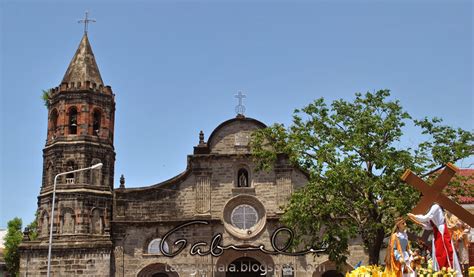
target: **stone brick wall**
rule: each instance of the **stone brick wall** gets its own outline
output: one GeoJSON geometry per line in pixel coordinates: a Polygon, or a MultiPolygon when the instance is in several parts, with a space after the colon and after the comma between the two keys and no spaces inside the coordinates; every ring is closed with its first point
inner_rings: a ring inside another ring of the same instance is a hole
{"type": "MultiPolygon", "coordinates": [[[[114,259],[115,276],[135,276],[148,266],[159,264],[165,265],[167,268],[175,270],[181,276],[189,276],[194,270],[199,269],[211,276],[211,268],[217,269],[222,262],[225,266],[239,256],[255,257],[260,262],[271,261],[271,264],[264,264],[270,268],[281,268],[287,264],[291,264],[298,272],[298,276],[312,276],[316,272],[322,273],[332,267],[327,264],[327,257],[310,255],[294,257],[281,255],[266,255],[259,251],[235,252],[228,250],[220,257],[190,255],[190,247],[197,242],[204,242],[208,244],[202,247],[202,251],[207,251],[213,235],[219,233],[223,234],[222,246],[231,244],[253,246],[265,245],[265,249],[272,250],[270,243],[270,237],[272,233],[279,225],[274,219],[267,223],[265,230],[256,237],[250,240],[243,241],[230,235],[219,221],[214,221],[208,226],[197,225],[188,227],[170,237],[168,243],[171,251],[176,251],[176,247],[172,248],[172,243],[177,240],[183,238],[187,239],[188,246],[179,254],[172,258],[161,255],[152,255],[147,253],[148,243],[155,238],[160,238],[168,231],[177,224],[172,222],[166,223],[146,224],[131,226],[127,224],[120,224],[122,231],[120,238],[115,239],[115,250],[114,259]]],[[[276,274],[268,276],[281,276],[281,270],[276,274]]],[[[224,276],[215,270],[215,276],[224,276]]]]}
{"type": "MultiPolygon", "coordinates": [[[[51,262],[51,276],[93,276],[100,277],[111,276],[111,254],[112,244],[110,240],[106,240],[76,241],[74,243],[68,244],[67,242],[55,243],[53,248],[51,262]]],[[[25,242],[20,249],[21,253],[20,268],[20,276],[46,276],[47,270],[47,244],[34,242],[25,242]]]]}
{"type": "MultiPolygon", "coordinates": [[[[114,220],[163,220],[175,218],[178,214],[182,219],[193,219],[198,212],[196,208],[196,186],[196,182],[203,182],[202,177],[196,178],[204,172],[209,180],[209,196],[211,203],[210,212],[211,218],[218,219],[222,217],[222,211],[228,200],[242,193],[256,196],[264,205],[268,215],[272,216],[280,212],[278,198],[286,200],[294,188],[301,187],[307,182],[307,178],[301,171],[291,168],[286,171],[289,187],[281,189],[274,171],[256,171],[248,147],[235,146],[234,137],[238,134],[246,134],[259,127],[252,121],[235,121],[226,126],[221,127],[218,132],[214,133],[211,146],[211,154],[190,156],[187,170],[182,174],[164,183],[148,187],[115,190],[114,220]],[[250,188],[246,189],[237,188],[237,173],[240,168],[246,168],[249,173],[250,188]],[[241,152],[236,152],[235,148],[239,148],[241,152]]],[[[204,195],[200,195],[200,200],[207,200],[204,195]]]]}
{"type": "MultiPolygon", "coordinates": [[[[174,218],[178,216],[183,219],[193,219],[198,212],[196,208],[196,178],[192,166],[185,177],[173,183],[137,189],[115,190],[115,204],[114,218],[118,220],[144,221],[151,220],[165,220],[174,218]]],[[[209,166],[210,178],[210,193],[211,203],[210,214],[212,219],[218,219],[222,217],[222,210],[229,199],[243,193],[256,196],[264,205],[268,215],[272,216],[279,212],[277,201],[277,192],[276,177],[274,172],[256,172],[253,163],[247,162],[243,157],[215,156],[209,166]],[[237,170],[243,163],[250,169],[251,186],[247,188],[236,188],[237,170]]],[[[302,179],[302,173],[295,170],[290,172],[288,176],[295,176],[295,180],[302,179]]],[[[288,189],[282,192],[288,196],[293,189],[288,189]]]]}
{"type": "Polygon", "coordinates": [[[77,136],[89,136],[109,143],[113,143],[115,103],[113,94],[105,94],[98,91],[88,90],[75,90],[77,91],[60,92],[53,93],[50,99],[48,118],[48,122],[47,145],[53,143],[58,140],[62,139],[69,134],[69,111],[74,107],[77,111],[77,136]],[[92,129],[94,111],[100,111],[101,114],[100,129],[98,134],[94,133],[92,129]],[[54,126],[53,119],[53,114],[57,114],[56,126],[54,126]]]}
{"type": "MultiPolygon", "coordinates": [[[[113,146],[107,144],[103,145],[96,144],[94,141],[83,140],[79,138],[71,139],[70,143],[63,143],[59,142],[43,150],[43,177],[41,193],[52,189],[54,178],[56,174],[70,170],[68,167],[68,162],[73,162],[76,169],[87,167],[99,162],[103,163],[103,167],[99,170],[78,172],[74,174],[74,185],[69,184],[68,188],[74,187],[80,185],[88,184],[96,188],[102,187],[110,191],[113,189],[113,183],[115,156],[113,146]],[[92,179],[94,173],[97,175],[97,180],[92,179]]],[[[57,185],[66,184],[66,176],[62,176],[57,181],[57,185]]]]}
{"type": "MultiPolygon", "coordinates": [[[[95,194],[95,191],[89,191],[88,193],[78,192],[57,193],[55,216],[53,226],[53,236],[57,237],[61,240],[63,236],[92,235],[99,235],[108,234],[110,227],[110,221],[112,217],[112,213],[110,205],[112,194],[95,194]],[[65,212],[70,212],[72,217],[73,231],[64,231],[65,212]],[[95,223],[98,228],[92,228],[95,223]],[[98,210],[98,215],[93,211],[98,210]]],[[[47,198],[42,198],[38,209],[39,220],[38,224],[40,240],[46,240],[49,235],[49,219],[51,208],[51,201],[47,198]]]]}

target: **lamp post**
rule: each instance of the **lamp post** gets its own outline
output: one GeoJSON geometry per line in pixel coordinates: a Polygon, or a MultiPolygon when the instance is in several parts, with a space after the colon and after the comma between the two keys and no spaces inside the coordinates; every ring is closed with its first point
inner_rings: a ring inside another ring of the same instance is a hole
{"type": "Polygon", "coordinates": [[[49,234],[48,253],[47,273],[47,277],[50,277],[51,261],[52,240],[53,228],[54,214],[55,198],[57,179],[60,176],[83,171],[102,168],[103,164],[99,163],[92,166],[75,170],[65,172],[57,174],[54,179],[53,192],[52,204],[50,220],[50,230],[49,234]]]}

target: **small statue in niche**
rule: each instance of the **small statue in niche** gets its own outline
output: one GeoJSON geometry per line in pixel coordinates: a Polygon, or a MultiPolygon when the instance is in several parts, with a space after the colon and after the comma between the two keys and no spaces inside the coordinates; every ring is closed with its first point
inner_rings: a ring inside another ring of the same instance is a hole
{"type": "Polygon", "coordinates": [[[248,172],[244,169],[240,169],[238,173],[238,187],[248,187],[248,172]]]}

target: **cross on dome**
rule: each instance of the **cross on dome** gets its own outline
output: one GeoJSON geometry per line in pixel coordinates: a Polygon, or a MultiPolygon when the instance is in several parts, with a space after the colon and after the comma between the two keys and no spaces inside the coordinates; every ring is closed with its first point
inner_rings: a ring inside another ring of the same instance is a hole
{"type": "Polygon", "coordinates": [[[235,108],[235,113],[236,111],[237,115],[244,115],[245,111],[245,106],[243,104],[243,99],[247,96],[240,91],[239,91],[237,95],[234,97],[239,99],[239,103],[238,104],[235,108]]]}

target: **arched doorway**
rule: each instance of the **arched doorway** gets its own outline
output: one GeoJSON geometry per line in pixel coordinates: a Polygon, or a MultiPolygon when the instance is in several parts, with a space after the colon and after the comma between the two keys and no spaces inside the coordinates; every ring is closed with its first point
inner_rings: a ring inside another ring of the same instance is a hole
{"type": "Polygon", "coordinates": [[[230,249],[227,249],[217,260],[214,264],[215,270],[213,277],[253,276],[266,277],[271,277],[275,275],[275,265],[273,260],[271,256],[260,251],[238,251],[230,249]],[[249,265],[255,269],[254,272],[235,272],[236,270],[232,271],[231,264],[234,267],[240,266],[241,263],[246,264],[243,269],[248,268],[249,265]]]}
{"type": "Polygon", "coordinates": [[[174,270],[172,267],[166,264],[160,263],[155,263],[147,266],[142,269],[138,272],[137,277],[179,277],[179,276],[174,270]]]}
{"type": "Polygon", "coordinates": [[[231,262],[228,267],[226,274],[226,277],[260,277],[266,275],[260,262],[253,258],[249,257],[241,257],[231,262]]]}
{"type": "Polygon", "coordinates": [[[329,270],[325,272],[322,275],[322,277],[344,277],[344,275],[340,272],[336,270],[329,270]]]}
{"type": "Polygon", "coordinates": [[[343,264],[338,270],[335,263],[328,260],[327,261],[320,264],[318,266],[314,272],[313,271],[312,277],[344,277],[345,273],[350,271],[354,269],[347,263],[343,264]]]}

